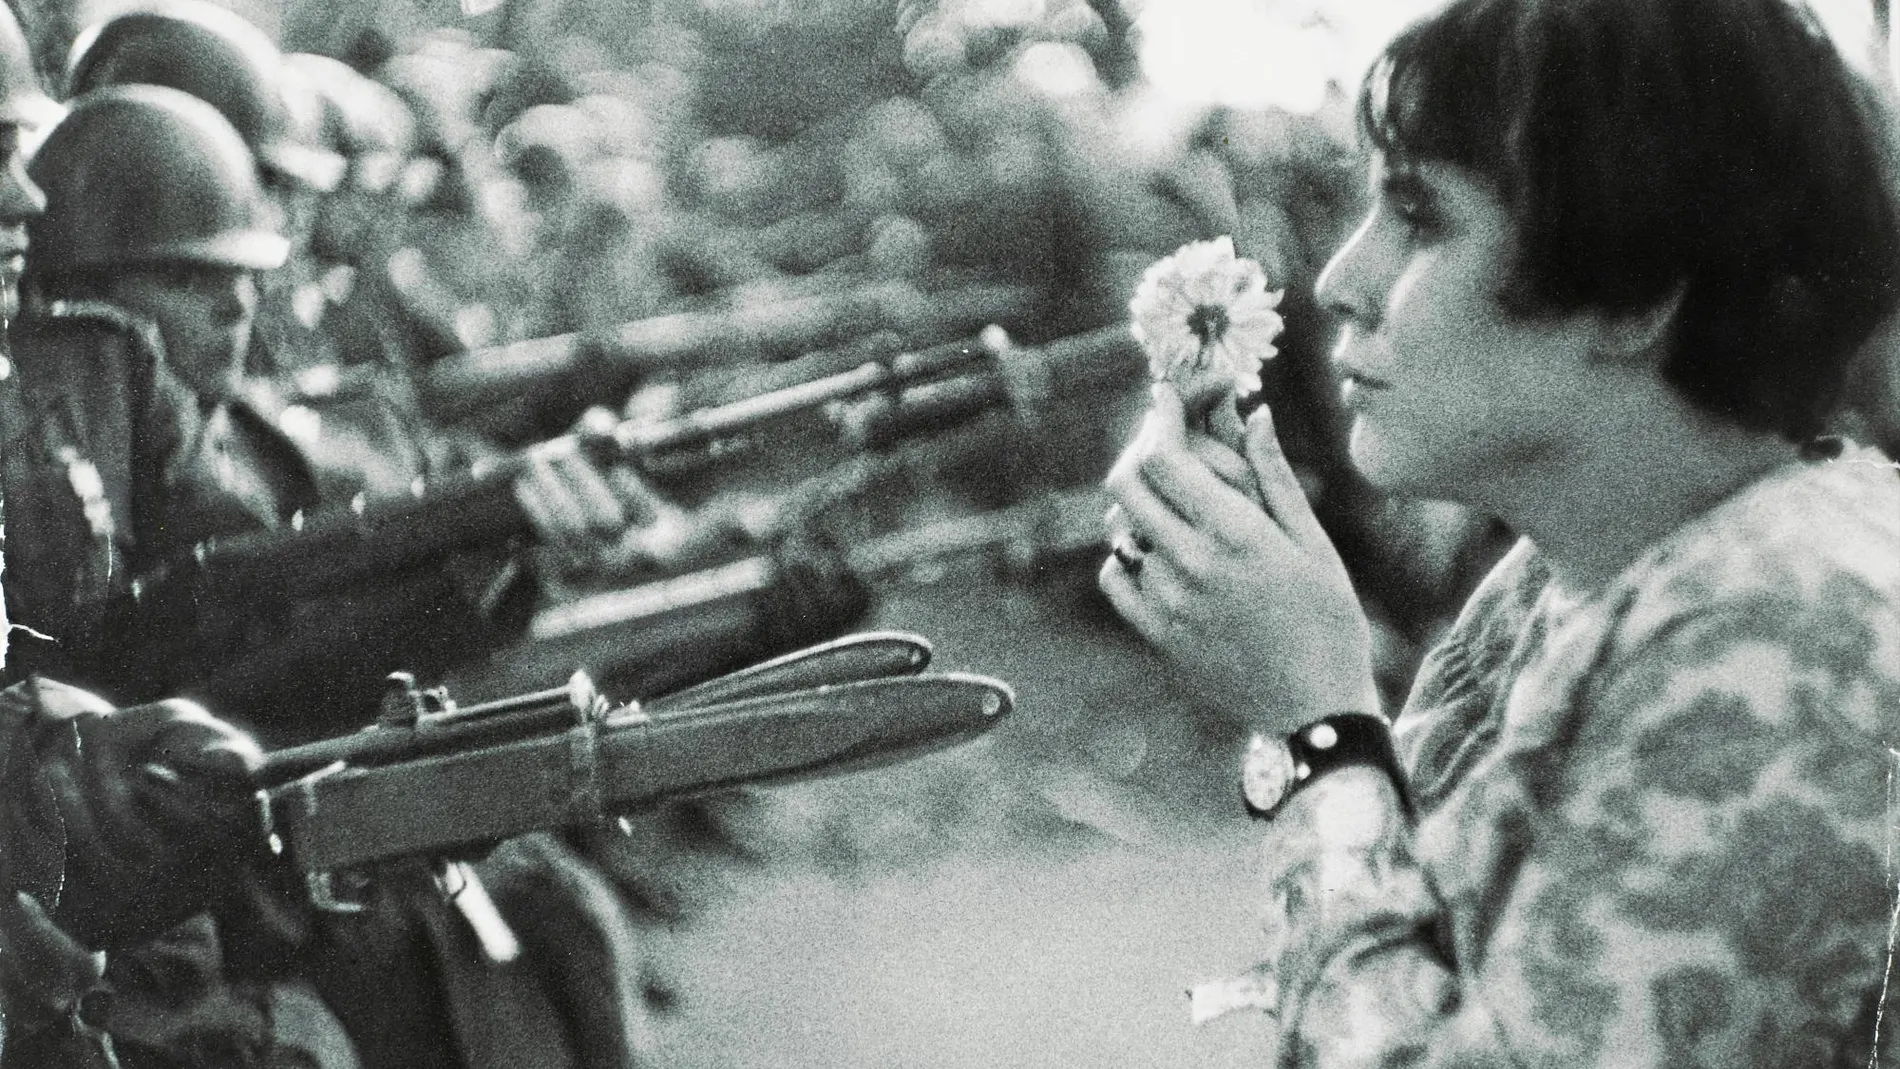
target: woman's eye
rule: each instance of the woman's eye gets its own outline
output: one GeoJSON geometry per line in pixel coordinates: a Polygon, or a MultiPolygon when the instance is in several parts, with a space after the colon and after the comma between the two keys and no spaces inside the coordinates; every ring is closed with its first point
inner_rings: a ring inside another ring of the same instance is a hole
{"type": "Polygon", "coordinates": [[[1415,240],[1436,236],[1441,228],[1442,220],[1430,193],[1416,175],[1405,171],[1389,174],[1381,185],[1380,199],[1386,209],[1415,240]]]}
{"type": "Polygon", "coordinates": [[[1399,196],[1389,199],[1391,213],[1416,237],[1429,237],[1438,233],[1440,220],[1431,205],[1422,198],[1407,196],[1399,196]]]}

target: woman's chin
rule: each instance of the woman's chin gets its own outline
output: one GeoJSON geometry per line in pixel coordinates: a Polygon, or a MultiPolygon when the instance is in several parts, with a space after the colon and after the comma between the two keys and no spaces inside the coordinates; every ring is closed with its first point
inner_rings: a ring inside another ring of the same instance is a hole
{"type": "Polygon", "coordinates": [[[1349,456],[1354,468],[1368,484],[1382,493],[1401,496],[1435,498],[1456,497],[1456,487],[1447,486],[1445,474],[1435,462],[1435,451],[1426,444],[1393,437],[1367,425],[1364,420],[1354,420],[1349,441],[1349,456]]]}
{"type": "Polygon", "coordinates": [[[1416,452],[1390,440],[1360,418],[1353,421],[1349,441],[1349,456],[1354,467],[1367,482],[1380,491],[1391,493],[1404,492],[1410,484],[1408,461],[1416,459],[1416,452]]]}

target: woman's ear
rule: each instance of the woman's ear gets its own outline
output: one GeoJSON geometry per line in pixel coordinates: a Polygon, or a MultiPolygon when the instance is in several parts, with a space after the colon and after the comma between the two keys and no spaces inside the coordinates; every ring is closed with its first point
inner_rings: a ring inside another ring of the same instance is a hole
{"type": "Polygon", "coordinates": [[[1646,307],[1629,312],[1619,313],[1599,312],[1599,351],[1607,358],[1618,361],[1659,357],[1664,353],[1686,293],[1686,283],[1678,282],[1665,296],[1646,307]]]}

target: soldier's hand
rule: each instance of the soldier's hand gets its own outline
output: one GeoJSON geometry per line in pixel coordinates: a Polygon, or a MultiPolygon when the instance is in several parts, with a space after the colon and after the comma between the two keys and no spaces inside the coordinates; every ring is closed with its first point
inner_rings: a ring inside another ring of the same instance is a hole
{"type": "Polygon", "coordinates": [[[834,502],[801,502],[794,513],[784,518],[769,547],[778,580],[761,601],[761,655],[774,655],[841,635],[858,625],[870,613],[874,593],[851,565],[848,546],[833,528],[838,521],[834,502]]]}
{"type": "Polygon", "coordinates": [[[634,520],[613,483],[611,469],[603,469],[578,452],[532,452],[527,469],[514,484],[515,496],[530,520],[539,544],[577,552],[613,540],[634,520]]]}
{"type": "Polygon", "coordinates": [[[640,526],[651,521],[651,504],[656,498],[631,468],[611,462],[605,436],[611,429],[611,412],[602,418],[598,409],[585,414],[572,435],[576,448],[530,450],[528,468],[514,483],[516,497],[532,523],[538,540],[545,546],[581,552],[617,539],[629,526],[640,526]]]}
{"type": "Polygon", "coordinates": [[[26,892],[19,891],[0,895],[0,1028],[18,1033],[39,1029],[66,1016],[85,993],[99,984],[103,974],[104,956],[87,950],[54,923],[38,900],[26,892]]]}
{"type": "Polygon", "coordinates": [[[83,692],[42,681],[34,681],[35,712],[8,755],[8,780],[23,787],[6,798],[5,847],[12,855],[10,884],[32,891],[46,903],[55,922],[87,947],[125,946],[217,904],[239,884],[238,874],[270,857],[254,800],[253,774],[264,758],[255,741],[194,703],[176,700],[116,711],[83,692]]]}
{"type": "Polygon", "coordinates": [[[550,550],[562,573],[618,576],[680,567],[695,556],[710,534],[694,516],[654,491],[633,467],[603,459],[610,451],[592,444],[610,431],[616,417],[603,409],[585,416],[575,434],[581,447],[572,451],[535,453],[515,486],[517,498],[534,525],[539,542],[550,550]]]}

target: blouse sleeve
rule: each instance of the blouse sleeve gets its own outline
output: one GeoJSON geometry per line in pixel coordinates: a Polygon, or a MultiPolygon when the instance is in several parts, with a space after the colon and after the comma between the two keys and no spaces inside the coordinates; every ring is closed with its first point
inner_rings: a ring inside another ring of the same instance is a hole
{"type": "Polygon", "coordinates": [[[1282,1066],[1609,1067],[1868,1065],[1891,1047],[1896,1003],[1879,1012],[1889,976],[1892,719],[1900,710],[1893,627],[1847,607],[1764,601],[1678,621],[1609,663],[1576,695],[1571,737],[1557,740],[1558,759],[1510,753],[1479,771],[1469,790],[1501,789],[1514,801],[1483,807],[1484,827],[1455,828],[1452,841],[1470,846],[1502,835],[1516,848],[1453,851],[1449,864],[1503,858],[1484,875],[1427,872],[1414,857],[1414,834],[1382,774],[1358,769],[1329,776],[1295,798],[1267,833],[1270,971],[1277,982],[1282,1066]],[[1434,888],[1445,874],[1485,892],[1452,908],[1434,888]]]}

